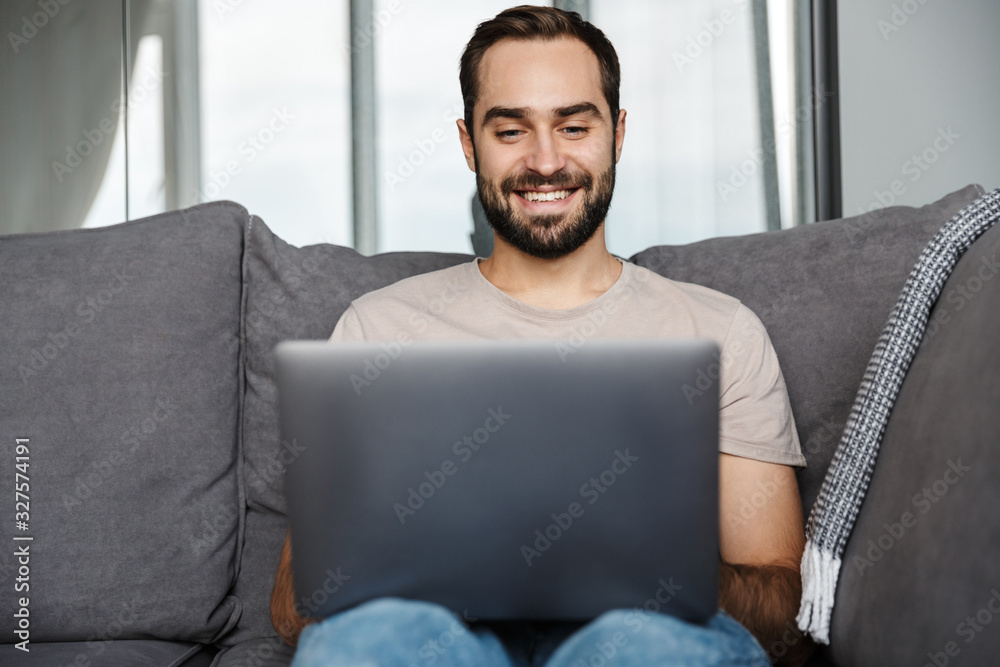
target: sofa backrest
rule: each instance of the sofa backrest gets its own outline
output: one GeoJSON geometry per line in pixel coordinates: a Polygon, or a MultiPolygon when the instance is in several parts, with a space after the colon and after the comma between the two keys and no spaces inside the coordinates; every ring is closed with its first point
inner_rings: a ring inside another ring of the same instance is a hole
{"type": "Polygon", "coordinates": [[[805,516],[813,504],[841,436],[875,344],[919,254],[941,226],[956,213],[984,193],[978,186],[969,186],[923,207],[887,207],[859,216],[752,235],[718,238],[683,246],[657,246],[638,253],[631,260],[672,279],[704,285],[736,297],[759,316],[769,333],[783,372],[807,467],[798,474],[805,516]]]}

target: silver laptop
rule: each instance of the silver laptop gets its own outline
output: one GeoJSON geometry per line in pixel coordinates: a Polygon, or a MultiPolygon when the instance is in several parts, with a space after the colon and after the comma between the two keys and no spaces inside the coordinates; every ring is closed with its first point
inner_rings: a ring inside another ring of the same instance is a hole
{"type": "Polygon", "coordinates": [[[389,596],[431,601],[476,619],[591,619],[610,609],[644,609],[702,622],[717,610],[718,536],[718,422],[718,347],[704,340],[588,341],[576,347],[562,341],[494,341],[394,344],[332,344],[325,342],[282,342],[276,349],[282,437],[303,450],[287,468],[285,484],[291,530],[296,598],[307,614],[321,618],[374,598],[389,596]]]}

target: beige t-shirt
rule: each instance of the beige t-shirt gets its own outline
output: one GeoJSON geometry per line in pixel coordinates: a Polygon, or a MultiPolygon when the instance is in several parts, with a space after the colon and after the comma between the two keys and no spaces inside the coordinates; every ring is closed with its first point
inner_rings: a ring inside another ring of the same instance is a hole
{"type": "MultiPolygon", "coordinates": [[[[704,287],[670,280],[625,261],[619,279],[604,294],[582,305],[561,311],[524,304],[503,292],[482,276],[477,260],[426,274],[414,276],[358,298],[344,313],[329,340],[334,341],[398,342],[404,346],[415,340],[517,339],[554,339],[561,354],[569,355],[590,339],[657,338],[709,338],[722,350],[718,366],[707,369],[710,374],[720,373],[720,451],[761,461],[796,466],[805,466],[778,360],[763,325],[753,313],[734,298],[704,287]]],[[[698,387],[684,389],[694,398],[698,387]]]]}

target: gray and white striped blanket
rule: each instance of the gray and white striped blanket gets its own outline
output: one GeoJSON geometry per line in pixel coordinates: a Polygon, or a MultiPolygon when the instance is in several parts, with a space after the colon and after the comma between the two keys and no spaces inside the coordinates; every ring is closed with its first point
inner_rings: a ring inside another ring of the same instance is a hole
{"type": "Polygon", "coordinates": [[[1000,190],[995,190],[973,202],[945,224],[924,249],[909,276],[876,346],[865,373],[844,432],[807,523],[807,542],[801,565],[803,593],[797,621],[800,628],[820,643],[829,644],[829,631],[842,555],[867,491],[888,420],[903,380],[923,337],[931,310],[958,260],[976,239],[1000,219],[1000,190]]]}

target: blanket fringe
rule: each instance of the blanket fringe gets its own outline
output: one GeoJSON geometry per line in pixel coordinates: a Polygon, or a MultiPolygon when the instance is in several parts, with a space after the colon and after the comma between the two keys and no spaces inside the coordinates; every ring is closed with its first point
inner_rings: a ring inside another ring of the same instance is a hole
{"type": "Polygon", "coordinates": [[[829,631],[837,583],[842,560],[831,553],[824,551],[811,540],[806,545],[801,564],[801,572],[803,587],[801,606],[796,620],[800,630],[812,636],[818,643],[829,644],[829,631]]]}

